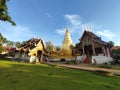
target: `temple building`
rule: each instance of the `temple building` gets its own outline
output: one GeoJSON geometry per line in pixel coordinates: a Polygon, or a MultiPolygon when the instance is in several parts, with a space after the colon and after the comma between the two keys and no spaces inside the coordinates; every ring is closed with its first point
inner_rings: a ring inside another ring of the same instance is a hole
{"type": "Polygon", "coordinates": [[[24,43],[25,44],[21,46],[18,51],[20,52],[16,53],[15,58],[16,60],[18,58],[22,60],[30,60],[30,57],[36,55],[37,56],[39,60],[36,62],[40,62],[43,55],[47,55],[48,51],[46,49],[42,39],[34,38],[33,38],[29,40],[24,43]]]}
{"type": "Polygon", "coordinates": [[[81,58],[81,61],[84,63],[88,63],[86,64],[92,63],[96,63],[94,62],[100,63],[104,63],[108,62],[112,60],[110,53],[110,51],[109,47],[108,47],[106,42],[101,39],[101,37],[99,37],[92,32],[87,30],[84,30],[84,32],[81,38],[79,39],[80,41],[77,46],[76,49],[77,47],[76,52],[76,54],[79,54],[81,58]]]}
{"type": "Polygon", "coordinates": [[[72,41],[68,27],[67,25],[66,30],[65,36],[61,47],[61,52],[63,55],[64,56],[72,56],[72,48],[74,45],[72,41]]]}

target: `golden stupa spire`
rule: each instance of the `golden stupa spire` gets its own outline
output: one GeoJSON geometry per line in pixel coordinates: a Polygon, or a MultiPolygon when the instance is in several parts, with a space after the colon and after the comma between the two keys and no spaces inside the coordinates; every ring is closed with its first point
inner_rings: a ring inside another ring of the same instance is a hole
{"type": "Polygon", "coordinates": [[[62,49],[65,50],[69,50],[71,45],[73,45],[73,44],[70,34],[68,27],[68,23],[66,27],[66,31],[62,45],[62,49]]]}
{"type": "Polygon", "coordinates": [[[74,45],[72,41],[68,27],[68,21],[66,27],[66,32],[64,38],[61,49],[61,51],[64,55],[71,56],[72,56],[72,50],[71,46],[75,46],[74,45]]]}
{"type": "Polygon", "coordinates": [[[69,32],[68,26],[68,22],[67,20],[66,28],[66,32],[69,32]]]}

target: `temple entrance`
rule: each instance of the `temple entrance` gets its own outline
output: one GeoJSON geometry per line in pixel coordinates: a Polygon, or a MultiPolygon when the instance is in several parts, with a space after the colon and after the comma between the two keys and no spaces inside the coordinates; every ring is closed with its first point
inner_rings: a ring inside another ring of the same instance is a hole
{"type": "Polygon", "coordinates": [[[92,56],[93,54],[92,45],[86,45],[84,48],[86,56],[87,55],[92,56]]]}
{"type": "Polygon", "coordinates": [[[41,60],[42,52],[43,51],[39,50],[37,52],[37,56],[40,63],[41,60]]]}
{"type": "Polygon", "coordinates": [[[89,64],[91,60],[90,59],[93,54],[92,45],[86,45],[84,48],[86,57],[84,61],[84,63],[89,64]]]}

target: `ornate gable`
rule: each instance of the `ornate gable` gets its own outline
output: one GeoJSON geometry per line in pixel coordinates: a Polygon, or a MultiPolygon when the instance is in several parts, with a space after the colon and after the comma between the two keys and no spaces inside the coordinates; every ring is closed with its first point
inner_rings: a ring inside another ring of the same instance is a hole
{"type": "Polygon", "coordinates": [[[96,42],[96,43],[106,45],[106,42],[102,40],[101,41],[101,37],[99,37],[90,31],[84,31],[83,35],[82,35],[81,39],[79,39],[81,44],[82,41],[85,41],[85,43],[91,43],[91,41],[96,42]]]}

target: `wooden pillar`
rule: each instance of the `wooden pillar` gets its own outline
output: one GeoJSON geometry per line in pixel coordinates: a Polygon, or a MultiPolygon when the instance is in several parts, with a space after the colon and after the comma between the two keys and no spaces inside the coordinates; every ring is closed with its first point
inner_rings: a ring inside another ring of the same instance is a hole
{"type": "Polygon", "coordinates": [[[40,58],[40,62],[43,62],[43,53],[42,53],[40,58]]]}
{"type": "Polygon", "coordinates": [[[110,52],[108,46],[107,49],[107,56],[110,57],[110,52]]]}
{"type": "Polygon", "coordinates": [[[85,55],[84,46],[84,41],[82,41],[82,45],[83,51],[83,55],[85,55]]]}
{"type": "Polygon", "coordinates": [[[93,53],[94,57],[96,55],[95,51],[95,47],[93,42],[92,40],[92,45],[93,53]]]}

